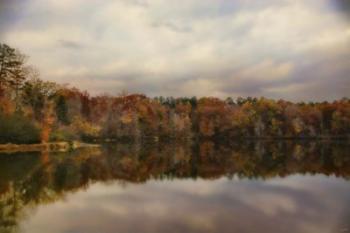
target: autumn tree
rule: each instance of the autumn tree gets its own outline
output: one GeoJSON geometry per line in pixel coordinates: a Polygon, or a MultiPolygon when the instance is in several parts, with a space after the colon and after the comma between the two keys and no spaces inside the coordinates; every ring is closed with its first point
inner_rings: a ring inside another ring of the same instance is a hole
{"type": "Polygon", "coordinates": [[[43,81],[37,77],[33,77],[33,78],[25,82],[22,93],[22,98],[24,103],[32,108],[33,113],[36,120],[41,121],[43,117],[43,110],[45,106],[45,105],[56,93],[58,88],[57,84],[51,82],[47,82],[43,81]]]}

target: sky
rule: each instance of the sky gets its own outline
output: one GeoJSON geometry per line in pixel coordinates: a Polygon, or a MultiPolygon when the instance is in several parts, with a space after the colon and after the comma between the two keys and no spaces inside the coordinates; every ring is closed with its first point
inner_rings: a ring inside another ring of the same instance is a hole
{"type": "Polygon", "coordinates": [[[212,96],[222,98],[243,96],[266,97],[276,99],[281,98],[294,101],[317,101],[332,100],[350,96],[350,1],[344,0],[152,0],[0,0],[0,43],[6,43],[13,47],[17,48],[30,57],[29,62],[39,70],[42,79],[68,84],[95,94],[116,94],[126,91],[130,93],[143,93],[149,96],[212,96]]]}

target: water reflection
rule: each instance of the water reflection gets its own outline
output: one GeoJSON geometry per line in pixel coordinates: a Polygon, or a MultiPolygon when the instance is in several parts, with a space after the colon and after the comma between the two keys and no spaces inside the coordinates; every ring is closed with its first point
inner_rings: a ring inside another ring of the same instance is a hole
{"type": "Polygon", "coordinates": [[[349,220],[350,216],[350,188],[349,184],[350,166],[349,144],[344,142],[267,142],[234,143],[225,145],[208,142],[181,144],[174,143],[162,144],[119,144],[64,153],[47,154],[47,152],[26,154],[0,155],[0,232],[171,232],[346,232],[350,232],[349,220]]]}

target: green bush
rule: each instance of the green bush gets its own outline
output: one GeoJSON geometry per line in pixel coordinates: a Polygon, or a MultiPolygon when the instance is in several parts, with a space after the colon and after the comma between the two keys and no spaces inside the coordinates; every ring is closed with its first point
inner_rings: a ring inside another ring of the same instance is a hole
{"type": "Polygon", "coordinates": [[[50,135],[50,139],[48,139],[52,142],[69,141],[71,141],[76,140],[77,136],[74,135],[70,130],[66,129],[55,129],[57,130],[53,130],[50,135]]]}
{"type": "Polygon", "coordinates": [[[34,124],[31,120],[27,118],[21,113],[15,113],[10,115],[6,115],[0,112],[0,143],[30,144],[35,143],[40,143],[40,129],[34,125],[34,124]]]}

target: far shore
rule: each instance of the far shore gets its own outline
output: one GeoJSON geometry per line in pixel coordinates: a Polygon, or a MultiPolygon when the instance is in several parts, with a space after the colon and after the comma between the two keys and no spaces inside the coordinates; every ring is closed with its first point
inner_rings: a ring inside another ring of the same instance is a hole
{"type": "MultiPolygon", "coordinates": [[[[94,143],[87,143],[79,141],[65,142],[67,141],[30,144],[16,144],[10,143],[4,144],[0,144],[0,153],[7,153],[30,152],[38,152],[42,151],[59,152],[65,152],[76,149],[80,148],[93,147],[99,147],[105,143],[124,142],[128,141],[129,142],[134,140],[127,138],[116,138],[114,139],[95,140],[94,143]]],[[[341,137],[327,136],[320,136],[316,137],[256,137],[232,138],[232,140],[247,140],[270,141],[281,140],[304,141],[314,140],[317,141],[346,141],[350,142],[350,137],[348,136],[341,137]]],[[[215,141],[219,140],[223,142],[228,142],[226,138],[219,137],[215,138],[207,138],[182,138],[182,140],[195,140],[193,141],[202,140],[211,140],[215,141]]],[[[161,140],[157,137],[151,137],[142,139],[151,142],[156,142],[161,140]]],[[[162,138],[166,141],[174,139],[176,138],[162,138]]]]}
{"type": "Polygon", "coordinates": [[[0,153],[7,153],[26,152],[33,152],[46,151],[59,152],[63,152],[84,147],[99,147],[99,144],[90,144],[77,141],[73,141],[75,142],[52,142],[48,143],[28,144],[14,144],[10,143],[6,144],[0,144],[0,153]]]}

